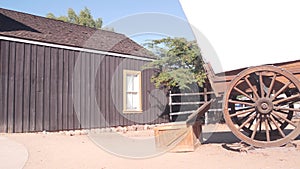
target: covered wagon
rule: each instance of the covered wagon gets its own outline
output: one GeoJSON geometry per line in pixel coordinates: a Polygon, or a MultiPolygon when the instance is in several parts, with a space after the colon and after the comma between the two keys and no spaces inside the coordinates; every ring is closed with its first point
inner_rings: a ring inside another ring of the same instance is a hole
{"type": "MultiPolygon", "coordinates": [[[[281,146],[296,138],[300,133],[300,125],[299,121],[300,107],[300,69],[299,50],[294,50],[294,41],[289,41],[290,45],[278,39],[277,43],[271,43],[276,39],[270,39],[262,34],[268,34],[264,27],[254,34],[251,31],[256,29],[261,26],[259,21],[262,17],[265,21],[263,26],[272,25],[272,22],[277,15],[272,8],[267,12],[266,4],[256,4],[257,12],[263,9],[264,13],[259,13],[262,15],[249,15],[248,7],[253,11],[250,4],[238,4],[234,7],[226,2],[215,3],[217,2],[190,1],[180,0],[182,6],[194,32],[205,60],[205,67],[209,81],[215,95],[223,98],[223,113],[227,124],[232,131],[239,139],[251,145],[258,147],[266,147],[281,146]],[[245,23],[245,20],[253,24],[252,20],[255,20],[253,27],[241,31],[240,28],[245,28],[238,24],[245,23]],[[226,35],[222,35],[223,30],[233,30],[226,35]],[[249,36],[255,36],[258,32],[262,33],[254,40],[249,36]],[[213,43],[211,44],[206,40],[206,36],[213,43]],[[240,47],[248,50],[240,51],[240,47]],[[282,46],[282,48],[276,48],[276,45],[282,46]],[[291,47],[288,50],[284,47],[291,47]],[[268,16],[267,21],[265,12],[268,16]],[[266,43],[268,39],[270,43],[266,43]],[[216,51],[212,48],[215,47],[216,51]]],[[[298,16],[288,12],[275,21],[279,23],[298,16]]],[[[280,32],[284,34],[288,31],[294,30],[289,28],[293,27],[294,22],[288,23],[285,22],[285,31],[280,32]]],[[[300,35],[298,31],[292,34],[291,39],[296,40],[300,35]]],[[[279,7],[283,9],[286,7],[279,4],[274,4],[273,8],[279,7]]],[[[289,10],[300,13],[293,8],[289,10]]],[[[208,110],[202,107],[200,110],[208,110]]],[[[211,104],[204,104],[205,107],[211,104]]],[[[276,37],[280,37],[279,33],[276,37]]]]}

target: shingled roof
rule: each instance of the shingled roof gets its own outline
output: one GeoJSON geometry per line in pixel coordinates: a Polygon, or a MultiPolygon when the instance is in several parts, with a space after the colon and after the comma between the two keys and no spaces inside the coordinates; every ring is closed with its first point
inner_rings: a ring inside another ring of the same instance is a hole
{"type": "Polygon", "coordinates": [[[47,18],[0,8],[0,35],[5,36],[50,43],[55,44],[71,46],[98,50],[139,56],[148,57],[152,57],[148,50],[139,45],[129,38],[122,34],[117,33],[109,31],[101,30],[87,27],[47,18]]]}

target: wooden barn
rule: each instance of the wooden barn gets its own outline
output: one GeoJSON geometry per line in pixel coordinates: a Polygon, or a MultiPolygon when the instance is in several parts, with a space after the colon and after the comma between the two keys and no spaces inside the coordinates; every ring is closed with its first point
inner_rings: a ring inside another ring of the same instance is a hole
{"type": "Polygon", "coordinates": [[[18,132],[49,131],[83,129],[140,124],[160,123],[168,121],[168,116],[164,115],[167,99],[164,92],[157,89],[149,82],[154,70],[143,70],[142,66],[153,60],[153,56],[145,49],[124,35],[112,32],[90,28],[55,20],[0,8],[0,132],[18,132]]]}

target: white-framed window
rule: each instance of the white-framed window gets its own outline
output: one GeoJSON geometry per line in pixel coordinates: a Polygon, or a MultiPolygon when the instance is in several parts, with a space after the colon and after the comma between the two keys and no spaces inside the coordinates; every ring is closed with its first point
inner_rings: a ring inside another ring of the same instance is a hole
{"type": "Polygon", "coordinates": [[[124,113],[141,113],[142,111],[142,106],[141,80],[141,71],[124,70],[123,77],[123,82],[124,94],[123,99],[124,104],[123,105],[124,109],[124,113]]]}

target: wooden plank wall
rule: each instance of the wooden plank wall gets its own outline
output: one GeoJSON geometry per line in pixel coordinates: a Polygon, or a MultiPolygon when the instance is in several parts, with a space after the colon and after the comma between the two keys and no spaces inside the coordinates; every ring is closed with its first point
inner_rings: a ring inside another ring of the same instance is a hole
{"type": "Polygon", "coordinates": [[[153,73],[150,69],[142,71],[142,100],[144,112],[132,114],[123,114],[123,69],[136,70],[140,70],[145,61],[141,61],[101,55],[55,48],[0,40],[0,132],[30,132],[47,130],[50,131],[98,128],[102,127],[121,126],[136,124],[146,124],[168,122],[168,116],[160,116],[164,110],[164,106],[155,106],[158,100],[162,100],[162,104],[166,98],[164,94],[151,96],[155,90],[154,86],[150,83],[150,78],[153,73]]]}

